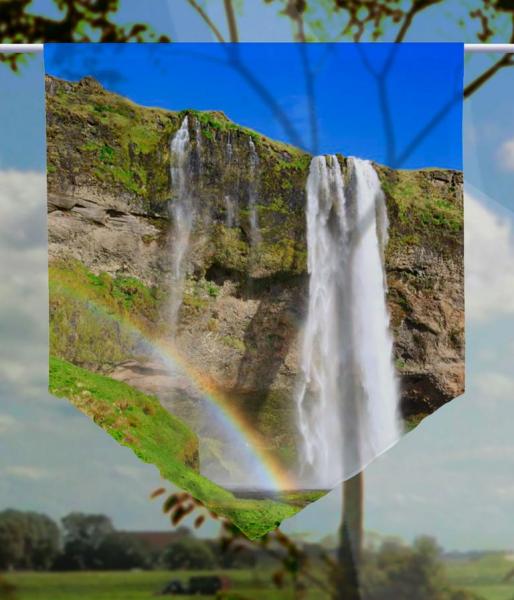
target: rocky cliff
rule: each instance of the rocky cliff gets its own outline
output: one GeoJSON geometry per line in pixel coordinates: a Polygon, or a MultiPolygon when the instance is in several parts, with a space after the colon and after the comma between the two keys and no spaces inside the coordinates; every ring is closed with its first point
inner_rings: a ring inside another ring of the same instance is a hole
{"type": "MultiPolygon", "coordinates": [[[[270,445],[286,456],[291,450],[294,433],[282,425],[293,420],[291,396],[297,374],[300,326],[304,317],[307,290],[305,212],[305,185],[311,157],[304,151],[268,138],[230,121],[222,112],[172,111],[142,107],[105,90],[91,77],[72,83],[47,77],[48,204],[51,301],[51,343],[53,353],[79,365],[112,375],[146,391],[154,392],[191,422],[202,418],[185,400],[192,393],[185,382],[171,381],[164,367],[148,351],[148,339],[165,338],[169,332],[166,316],[170,279],[170,206],[175,192],[170,173],[170,140],[188,114],[193,149],[190,169],[197,211],[193,233],[177,343],[188,362],[224,392],[251,418],[270,445]],[[128,330],[119,324],[128,320],[138,326],[128,330]]],[[[396,367],[401,379],[402,407],[405,418],[413,423],[464,391],[463,217],[461,172],[436,169],[397,171],[376,164],[386,199],[390,236],[386,252],[388,301],[395,340],[396,367]]],[[[339,159],[346,175],[346,159],[339,159]]]]}

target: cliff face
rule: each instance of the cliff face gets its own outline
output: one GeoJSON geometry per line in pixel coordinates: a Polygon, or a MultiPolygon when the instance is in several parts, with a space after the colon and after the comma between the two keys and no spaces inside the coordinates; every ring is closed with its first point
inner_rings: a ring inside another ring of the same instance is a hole
{"type": "MultiPolygon", "coordinates": [[[[155,358],[150,358],[141,335],[123,330],[101,311],[91,312],[91,304],[100,305],[109,313],[131,318],[149,337],[165,337],[169,333],[166,316],[170,279],[170,205],[175,190],[170,174],[170,142],[187,113],[193,146],[190,176],[197,209],[177,343],[192,367],[208,377],[250,416],[272,448],[289,453],[295,433],[283,425],[294,420],[291,396],[297,376],[300,327],[304,316],[307,290],[305,215],[305,185],[311,157],[304,152],[234,124],[221,113],[188,111],[177,113],[138,106],[103,89],[91,78],[74,84],[47,77],[49,247],[51,266],[51,341],[54,353],[79,365],[102,371],[144,390],[158,393],[164,403],[170,403],[190,422],[202,419],[187,400],[193,393],[185,382],[172,381],[155,358]]],[[[386,256],[388,300],[395,343],[396,368],[401,378],[403,416],[414,422],[464,391],[464,362],[462,173],[442,170],[396,171],[376,165],[385,195],[390,227],[386,256]]],[[[346,159],[339,158],[346,175],[346,159]]]]}

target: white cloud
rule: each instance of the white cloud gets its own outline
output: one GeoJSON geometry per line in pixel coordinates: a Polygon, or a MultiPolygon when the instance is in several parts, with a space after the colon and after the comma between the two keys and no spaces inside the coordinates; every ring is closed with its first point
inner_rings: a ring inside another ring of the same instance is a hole
{"type": "Polygon", "coordinates": [[[498,399],[502,400],[511,399],[514,397],[514,379],[502,373],[496,372],[485,372],[478,374],[474,385],[477,392],[490,399],[498,399]]]}
{"type": "Polygon", "coordinates": [[[16,388],[19,393],[32,393],[44,395],[46,386],[48,329],[46,203],[46,184],[44,174],[35,172],[0,171],[0,262],[2,266],[2,276],[0,280],[0,383],[16,388]]]}
{"type": "Polygon", "coordinates": [[[510,171],[514,171],[514,138],[504,142],[500,147],[498,151],[498,158],[500,166],[503,170],[510,171]]]}
{"type": "Polygon", "coordinates": [[[48,469],[34,466],[22,465],[15,465],[4,468],[1,474],[14,478],[34,481],[38,481],[45,479],[51,478],[55,475],[48,469]]]}
{"type": "Polygon", "coordinates": [[[505,214],[496,213],[491,207],[469,194],[465,196],[465,250],[466,272],[466,308],[468,318],[480,321],[490,320],[502,316],[514,315],[514,253],[513,220],[505,214]]]}

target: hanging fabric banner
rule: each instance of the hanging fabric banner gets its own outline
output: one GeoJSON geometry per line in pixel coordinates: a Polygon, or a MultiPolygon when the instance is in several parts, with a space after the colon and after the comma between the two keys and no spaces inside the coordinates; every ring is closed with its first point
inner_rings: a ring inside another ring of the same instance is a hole
{"type": "Polygon", "coordinates": [[[463,45],[459,44],[93,44],[45,45],[46,82],[50,315],[50,391],[69,400],[118,441],[217,514],[227,516],[251,539],[261,536],[345,480],[356,475],[428,415],[464,391],[464,290],[463,281],[462,114],[463,45]]]}

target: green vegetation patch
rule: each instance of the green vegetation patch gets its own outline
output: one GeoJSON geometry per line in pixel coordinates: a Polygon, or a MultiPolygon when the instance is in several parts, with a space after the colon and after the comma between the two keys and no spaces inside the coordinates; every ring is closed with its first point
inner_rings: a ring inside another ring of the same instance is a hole
{"type": "Polygon", "coordinates": [[[49,172],[49,186],[58,186],[74,171],[76,183],[88,184],[92,178],[105,187],[130,194],[145,206],[159,210],[168,201],[169,181],[169,137],[178,126],[177,113],[158,109],[139,106],[129,100],[105,90],[93,78],[87,78],[75,84],[50,77],[53,92],[47,95],[48,162],[56,168],[49,172]],[[73,165],[80,165],[80,169],[70,168],[70,160],[73,165]]]}
{"type": "Polygon", "coordinates": [[[129,447],[145,462],[169,464],[170,472],[176,477],[180,477],[185,466],[198,471],[198,437],[183,423],[163,408],[156,397],[146,395],[124,383],[86,370],[54,357],[50,357],[49,391],[56,396],[69,398],[73,404],[92,419],[120,443],[129,447]]]}
{"type": "Polygon", "coordinates": [[[161,318],[161,307],[167,296],[160,288],[149,287],[135,277],[113,277],[106,273],[94,274],[77,260],[68,259],[52,262],[49,267],[50,339],[51,353],[86,368],[107,371],[112,366],[133,356],[138,343],[144,335],[153,336],[163,331],[167,325],[161,318]]]}
{"type": "Polygon", "coordinates": [[[463,243],[463,206],[461,186],[456,184],[451,172],[434,169],[412,170],[393,170],[376,165],[384,193],[386,194],[389,217],[391,222],[390,233],[391,238],[390,242],[393,247],[400,247],[420,245],[450,254],[463,243]]]}
{"type": "Polygon", "coordinates": [[[210,510],[227,517],[251,539],[256,539],[279,525],[283,520],[292,516],[321,494],[294,494],[291,500],[249,499],[236,498],[233,494],[212,482],[198,473],[198,444],[196,435],[178,419],[163,409],[157,398],[142,393],[126,384],[86,370],[53,356],[50,360],[49,392],[57,396],[70,399],[73,404],[92,419],[118,442],[130,448],[140,459],[157,467],[164,478],[190,493],[210,510]]]}

